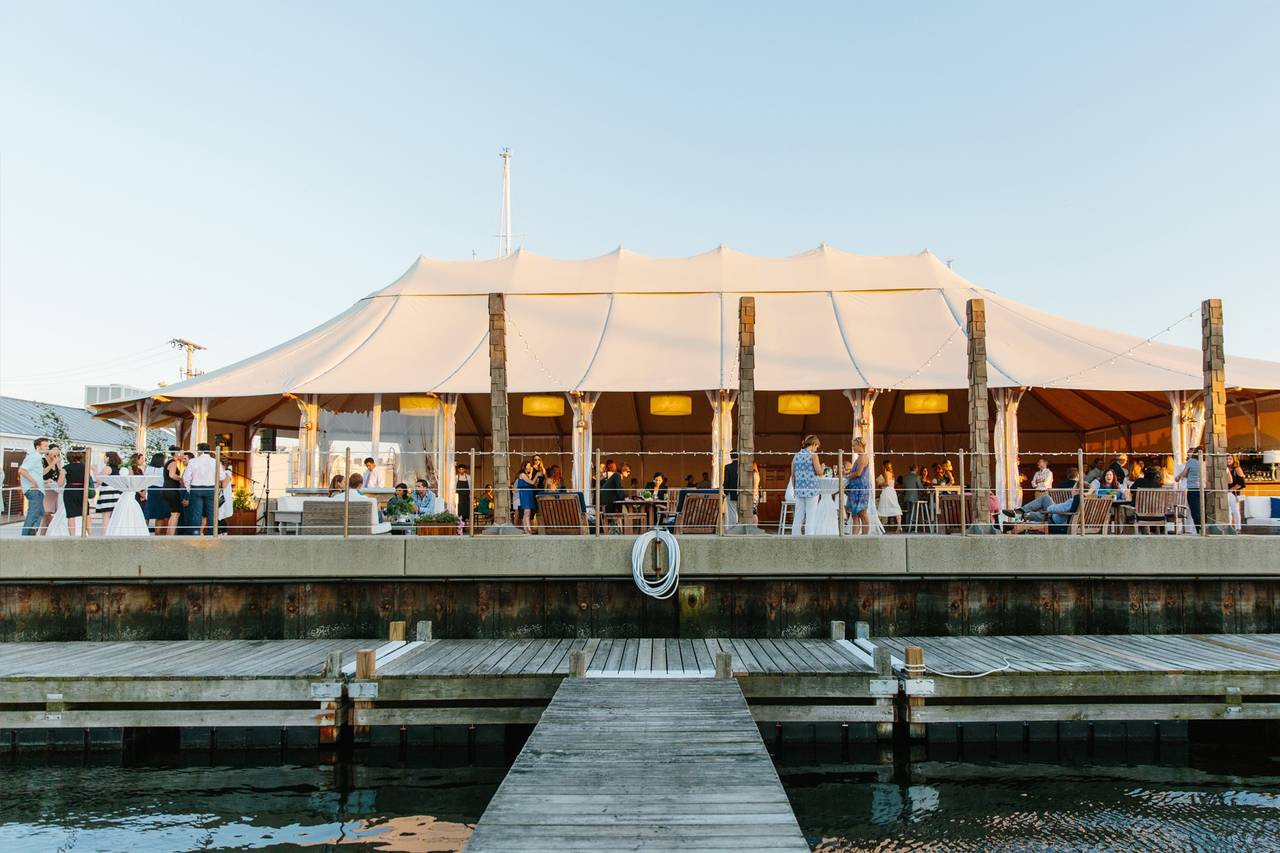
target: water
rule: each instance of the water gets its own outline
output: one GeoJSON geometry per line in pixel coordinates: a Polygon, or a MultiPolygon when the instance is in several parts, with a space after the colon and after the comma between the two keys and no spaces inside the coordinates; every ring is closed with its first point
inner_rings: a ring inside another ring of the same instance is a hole
{"type": "MultiPolygon", "coordinates": [[[[802,828],[816,851],[1078,851],[1127,850],[1280,851],[1280,757],[1215,747],[1175,750],[1173,756],[1114,748],[1024,751],[974,748],[904,767],[880,766],[866,753],[841,761],[839,746],[785,747],[778,767],[802,828]]],[[[0,763],[0,851],[354,850],[419,852],[459,850],[506,772],[501,754],[488,766],[467,766],[465,756],[453,766],[413,766],[385,754],[366,753],[345,764],[269,763],[266,757],[218,755],[214,764],[186,756],[165,765],[123,766],[120,757],[24,757],[0,763]]]]}

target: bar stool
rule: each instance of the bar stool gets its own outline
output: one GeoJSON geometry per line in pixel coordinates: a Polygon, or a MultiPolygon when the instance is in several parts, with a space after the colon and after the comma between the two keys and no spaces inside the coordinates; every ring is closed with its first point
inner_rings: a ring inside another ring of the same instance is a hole
{"type": "Polygon", "coordinates": [[[794,501],[783,500],[780,504],[780,509],[777,532],[780,536],[788,532],[793,522],[795,505],[794,501]]]}
{"type": "Polygon", "coordinates": [[[936,531],[936,520],[932,501],[925,499],[919,499],[912,503],[907,528],[909,533],[931,533],[936,531]]]}

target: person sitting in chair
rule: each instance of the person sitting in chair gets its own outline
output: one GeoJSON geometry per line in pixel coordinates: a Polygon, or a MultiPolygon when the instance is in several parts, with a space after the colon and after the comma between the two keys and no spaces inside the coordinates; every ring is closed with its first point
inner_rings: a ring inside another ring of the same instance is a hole
{"type": "Polygon", "coordinates": [[[1078,509],[1079,495],[1074,495],[1065,501],[1055,502],[1050,495],[1046,493],[1025,504],[1021,508],[1001,510],[1002,514],[1019,522],[1040,523],[1050,521],[1054,524],[1061,525],[1066,524],[1070,518],[1078,509]]]}

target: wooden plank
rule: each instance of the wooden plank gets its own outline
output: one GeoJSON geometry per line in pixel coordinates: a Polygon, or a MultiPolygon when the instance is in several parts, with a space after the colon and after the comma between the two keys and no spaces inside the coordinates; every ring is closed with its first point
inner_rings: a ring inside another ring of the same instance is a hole
{"type": "Polygon", "coordinates": [[[651,638],[641,638],[638,642],[638,648],[636,670],[639,673],[647,673],[652,671],[653,641],[651,638]]]}
{"type": "MultiPolygon", "coordinates": [[[[1227,719],[1227,705],[1223,703],[1202,703],[1169,701],[1160,703],[1091,703],[980,705],[947,705],[931,704],[912,711],[912,720],[922,723],[1054,721],[1091,720],[1095,721],[1200,720],[1227,719]]],[[[1244,703],[1235,719],[1280,719],[1280,703],[1244,703]]]]}
{"type": "Polygon", "coordinates": [[[482,817],[466,848],[471,853],[522,850],[751,850],[808,851],[806,844],[742,695],[733,679],[585,679],[565,679],[482,817]],[[671,731],[686,733],[673,739],[671,731]]]}

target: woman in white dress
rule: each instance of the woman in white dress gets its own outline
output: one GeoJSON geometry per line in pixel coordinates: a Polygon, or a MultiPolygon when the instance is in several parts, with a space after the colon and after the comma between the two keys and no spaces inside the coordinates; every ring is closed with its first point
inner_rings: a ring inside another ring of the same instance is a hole
{"type": "Polygon", "coordinates": [[[897,533],[901,531],[902,510],[896,494],[895,477],[894,467],[891,462],[886,462],[883,467],[881,475],[876,479],[877,486],[881,489],[877,505],[877,514],[883,520],[892,520],[897,533]]]}
{"type": "MultiPolygon", "coordinates": [[[[220,473],[221,501],[217,510],[217,517],[220,523],[233,514],[233,493],[232,489],[233,473],[229,465],[225,465],[220,473]]],[[[225,528],[220,527],[220,533],[226,533],[225,528]]]]}

